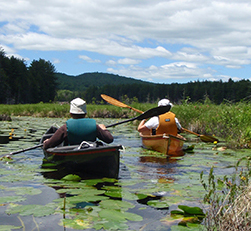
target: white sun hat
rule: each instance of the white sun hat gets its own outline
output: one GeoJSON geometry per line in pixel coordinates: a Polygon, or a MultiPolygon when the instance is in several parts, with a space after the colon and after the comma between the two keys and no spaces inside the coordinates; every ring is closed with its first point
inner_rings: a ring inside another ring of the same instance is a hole
{"type": "Polygon", "coordinates": [[[70,113],[75,114],[86,114],[87,112],[86,107],[86,103],[83,99],[79,98],[77,98],[73,99],[70,103],[70,113]]]}
{"type": "Polygon", "coordinates": [[[163,99],[158,102],[158,106],[166,106],[170,105],[172,108],[173,104],[167,99],[163,99]]]}

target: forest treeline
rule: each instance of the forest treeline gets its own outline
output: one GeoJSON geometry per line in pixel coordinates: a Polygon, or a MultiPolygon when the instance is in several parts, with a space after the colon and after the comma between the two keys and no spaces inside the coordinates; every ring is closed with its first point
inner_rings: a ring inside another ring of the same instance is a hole
{"type": "Polygon", "coordinates": [[[0,104],[21,104],[28,103],[49,102],[54,100],[56,93],[56,74],[54,65],[49,62],[42,59],[37,60],[33,60],[27,68],[25,61],[14,57],[7,57],[4,51],[0,47],[0,104]]]}
{"type": "Polygon", "coordinates": [[[69,101],[75,97],[83,97],[89,104],[92,103],[100,104],[104,103],[100,95],[106,94],[122,101],[146,103],[155,103],[162,98],[168,98],[174,103],[178,104],[185,101],[194,102],[204,102],[205,99],[210,99],[214,104],[219,104],[225,101],[232,102],[238,102],[244,100],[249,101],[251,97],[251,84],[249,80],[234,81],[230,78],[227,82],[219,81],[198,81],[181,84],[180,83],[164,84],[157,84],[120,76],[106,73],[86,73],[76,76],[71,76],[61,73],[57,73],[53,64],[42,59],[37,60],[33,60],[28,67],[24,61],[15,57],[7,57],[4,51],[0,47],[0,104],[20,104],[59,101],[69,101]]]}
{"type": "Polygon", "coordinates": [[[106,94],[115,98],[121,101],[127,101],[127,103],[135,102],[146,103],[155,103],[162,98],[168,98],[174,103],[178,104],[185,101],[194,102],[203,102],[207,99],[216,104],[219,104],[225,101],[235,103],[243,100],[248,101],[251,99],[251,82],[247,80],[234,81],[230,78],[227,82],[219,81],[198,81],[181,84],[177,83],[167,84],[157,84],[129,78],[121,77],[116,75],[104,73],[87,73],[77,76],[67,76],[67,75],[57,73],[57,80],[63,88],[61,88],[57,91],[56,100],[59,101],[69,101],[75,97],[82,97],[89,103],[96,103],[100,104],[104,103],[100,95],[102,94],[106,94]]]}

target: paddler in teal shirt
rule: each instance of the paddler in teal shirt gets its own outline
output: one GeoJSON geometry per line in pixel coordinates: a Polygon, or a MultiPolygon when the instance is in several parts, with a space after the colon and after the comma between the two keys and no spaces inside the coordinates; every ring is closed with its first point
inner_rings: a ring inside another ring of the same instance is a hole
{"type": "Polygon", "coordinates": [[[59,128],[51,138],[44,141],[44,146],[43,144],[44,149],[57,146],[63,142],[64,142],[64,145],[77,145],[84,141],[90,141],[94,142],[97,138],[107,143],[113,143],[113,137],[109,131],[106,128],[104,124],[96,124],[96,120],[89,118],[85,118],[87,113],[86,106],[86,102],[80,98],[76,98],[70,102],[70,113],[72,118],[66,121],[66,124],[59,128]]]}

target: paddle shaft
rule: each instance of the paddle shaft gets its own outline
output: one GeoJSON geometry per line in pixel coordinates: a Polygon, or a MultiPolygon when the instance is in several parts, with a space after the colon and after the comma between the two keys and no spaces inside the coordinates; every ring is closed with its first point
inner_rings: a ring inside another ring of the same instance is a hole
{"type": "Polygon", "coordinates": [[[15,155],[20,153],[23,152],[35,149],[39,147],[42,147],[43,145],[44,144],[41,144],[28,148],[13,152],[12,152],[8,154],[4,155],[5,156],[15,155]]]}
{"type": "Polygon", "coordinates": [[[195,135],[199,137],[202,135],[196,133],[184,128],[182,128],[183,130],[187,132],[195,135]]]}
{"type": "Polygon", "coordinates": [[[108,127],[112,127],[117,125],[125,123],[136,120],[143,120],[151,117],[156,116],[163,114],[167,112],[171,109],[171,106],[169,105],[167,106],[163,106],[150,109],[142,114],[136,117],[126,120],[122,121],[106,126],[108,129],[108,127]]]}

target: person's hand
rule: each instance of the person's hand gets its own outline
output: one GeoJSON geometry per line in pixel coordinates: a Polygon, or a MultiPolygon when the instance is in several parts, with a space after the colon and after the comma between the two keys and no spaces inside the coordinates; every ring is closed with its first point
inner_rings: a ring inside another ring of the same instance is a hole
{"type": "Polygon", "coordinates": [[[42,142],[45,143],[50,139],[47,139],[42,142]]]}
{"type": "Polygon", "coordinates": [[[99,124],[99,127],[104,130],[106,130],[106,126],[103,124],[99,124]]]}

